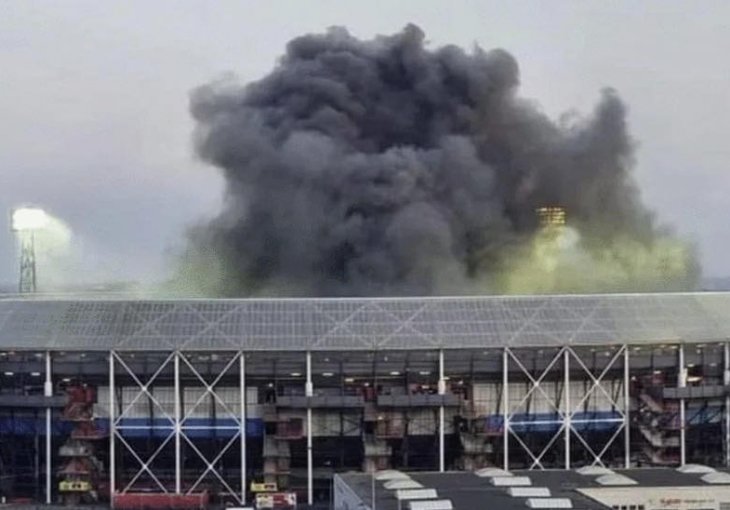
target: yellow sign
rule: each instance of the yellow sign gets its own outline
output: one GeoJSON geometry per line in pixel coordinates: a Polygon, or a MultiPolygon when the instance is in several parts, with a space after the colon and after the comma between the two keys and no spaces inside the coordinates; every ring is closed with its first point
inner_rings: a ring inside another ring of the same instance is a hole
{"type": "Polygon", "coordinates": [[[91,490],[91,484],[86,481],[70,481],[66,480],[59,483],[59,491],[64,492],[87,492],[91,490]]]}
{"type": "Polygon", "coordinates": [[[275,492],[279,489],[276,483],[261,483],[251,482],[251,492],[275,492]]]}

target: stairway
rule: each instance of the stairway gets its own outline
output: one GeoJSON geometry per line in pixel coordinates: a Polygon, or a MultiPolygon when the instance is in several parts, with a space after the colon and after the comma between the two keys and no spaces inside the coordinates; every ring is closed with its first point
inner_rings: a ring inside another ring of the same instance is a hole
{"type": "Polygon", "coordinates": [[[679,464],[680,434],[679,411],[675,402],[667,401],[662,398],[662,381],[657,381],[655,376],[644,379],[638,389],[637,402],[637,411],[634,415],[634,422],[644,442],[639,451],[645,463],[655,466],[667,466],[679,464]]]}

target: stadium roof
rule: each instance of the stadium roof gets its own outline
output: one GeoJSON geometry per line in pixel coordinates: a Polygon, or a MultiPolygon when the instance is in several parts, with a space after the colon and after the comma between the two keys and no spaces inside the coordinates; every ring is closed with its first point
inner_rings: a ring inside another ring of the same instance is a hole
{"type": "Polygon", "coordinates": [[[551,296],[313,299],[154,299],[54,297],[0,298],[0,348],[44,350],[237,350],[353,350],[522,347],[700,342],[724,341],[730,337],[730,293],[677,293],[673,294],[622,294],[551,296]]]}

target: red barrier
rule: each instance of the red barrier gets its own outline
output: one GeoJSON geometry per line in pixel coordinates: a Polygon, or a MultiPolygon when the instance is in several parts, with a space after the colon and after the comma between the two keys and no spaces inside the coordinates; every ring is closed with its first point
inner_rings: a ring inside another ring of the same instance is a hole
{"type": "Polygon", "coordinates": [[[168,509],[191,510],[202,510],[206,509],[209,503],[209,494],[205,492],[187,495],[183,494],[140,493],[114,494],[114,508],[121,510],[147,510],[168,509]]]}

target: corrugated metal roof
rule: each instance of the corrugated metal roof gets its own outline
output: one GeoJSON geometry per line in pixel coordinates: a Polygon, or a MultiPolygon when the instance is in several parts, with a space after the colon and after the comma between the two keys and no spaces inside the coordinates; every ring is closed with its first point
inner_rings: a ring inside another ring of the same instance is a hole
{"type": "Polygon", "coordinates": [[[722,341],[730,337],[730,293],[678,293],[662,294],[412,298],[335,299],[251,299],[227,300],[157,299],[153,300],[121,298],[89,299],[73,297],[0,298],[0,346],[7,349],[106,350],[348,350],[523,347],[722,341]]]}

